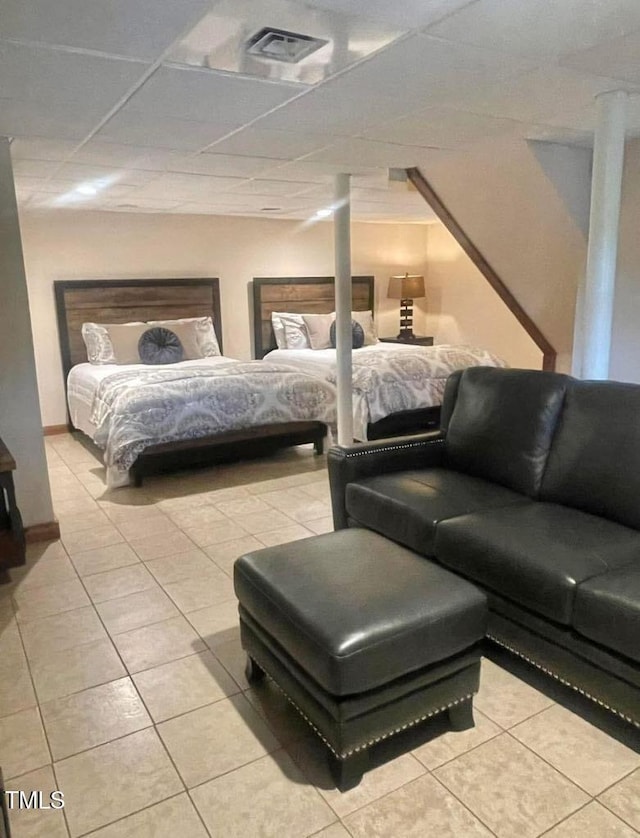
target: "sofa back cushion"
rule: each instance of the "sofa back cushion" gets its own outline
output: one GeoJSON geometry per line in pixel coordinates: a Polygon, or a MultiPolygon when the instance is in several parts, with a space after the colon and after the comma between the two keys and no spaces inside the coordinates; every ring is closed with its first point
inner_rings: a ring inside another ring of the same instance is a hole
{"type": "Polygon", "coordinates": [[[541,500],[571,506],[618,522],[627,526],[640,529],[640,386],[607,381],[599,382],[570,380],[563,410],[549,456],[541,491],[541,500]]]}
{"type": "Polygon", "coordinates": [[[475,367],[464,370],[458,381],[453,382],[448,394],[455,399],[452,411],[450,404],[445,405],[446,423],[446,460],[449,467],[495,482],[531,497],[536,497],[539,491],[551,443],[561,409],[568,380],[567,376],[548,372],[475,367]]]}

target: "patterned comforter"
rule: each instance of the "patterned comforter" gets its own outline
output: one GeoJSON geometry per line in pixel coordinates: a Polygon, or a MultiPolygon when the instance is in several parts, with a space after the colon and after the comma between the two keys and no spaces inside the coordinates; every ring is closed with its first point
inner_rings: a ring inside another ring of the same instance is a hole
{"type": "Polygon", "coordinates": [[[91,421],[98,427],[93,439],[104,451],[108,473],[126,473],[140,453],[148,446],[172,441],[190,439],[272,423],[299,421],[320,421],[332,427],[336,419],[336,394],[333,385],[287,366],[254,361],[250,362],[231,361],[213,367],[205,365],[179,369],[128,370],[109,375],[100,382],[93,401],[91,421]]]}
{"type": "MultiPolygon", "coordinates": [[[[503,360],[485,349],[461,345],[437,345],[433,347],[405,348],[401,351],[377,348],[375,352],[354,352],[352,358],[353,392],[358,396],[367,422],[375,422],[394,413],[433,406],[441,404],[447,378],[454,371],[472,366],[507,366],[503,360]]],[[[335,367],[328,375],[327,380],[336,384],[335,367]]]]}

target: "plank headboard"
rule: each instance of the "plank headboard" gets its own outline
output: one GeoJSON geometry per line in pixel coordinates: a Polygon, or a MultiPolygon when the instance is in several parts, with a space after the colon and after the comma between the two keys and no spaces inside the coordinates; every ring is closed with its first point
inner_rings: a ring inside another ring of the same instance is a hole
{"type": "Polygon", "coordinates": [[[218,278],[171,278],[173,279],[89,280],[55,281],[54,286],[60,346],[65,383],[71,367],[88,359],[81,333],[82,323],[87,322],[110,323],[116,324],[137,321],[174,319],[189,317],[212,316],[219,344],[222,352],[222,327],[218,278]]]}
{"type": "MultiPolygon", "coordinates": [[[[277,347],[271,322],[271,312],[276,311],[286,311],[296,313],[329,313],[335,310],[335,282],[333,277],[303,277],[253,278],[254,357],[261,360],[266,353],[277,347]]],[[[374,276],[354,276],[352,280],[352,311],[373,310],[374,304],[374,276]]]]}

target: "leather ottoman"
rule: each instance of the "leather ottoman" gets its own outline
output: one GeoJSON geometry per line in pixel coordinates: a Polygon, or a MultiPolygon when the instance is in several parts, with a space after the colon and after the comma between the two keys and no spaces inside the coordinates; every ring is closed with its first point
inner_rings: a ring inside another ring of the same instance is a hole
{"type": "Polygon", "coordinates": [[[479,687],[480,645],[486,631],[487,607],[485,595],[469,582],[377,534],[365,529],[348,529],[255,551],[239,558],[234,565],[234,585],[238,597],[242,646],[248,654],[247,677],[253,682],[268,674],[331,750],[332,773],[342,791],[357,784],[367,766],[369,746],[445,710],[454,729],[473,726],[472,697],[479,687]]]}

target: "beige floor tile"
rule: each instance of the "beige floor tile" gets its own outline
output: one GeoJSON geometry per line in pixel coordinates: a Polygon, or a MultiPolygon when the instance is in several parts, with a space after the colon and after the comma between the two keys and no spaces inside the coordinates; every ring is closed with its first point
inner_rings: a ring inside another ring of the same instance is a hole
{"type": "Polygon", "coordinates": [[[30,543],[26,544],[26,565],[22,567],[10,570],[12,574],[21,572],[39,562],[61,557],[66,557],[67,553],[60,539],[51,541],[30,543]]]}
{"type": "Polygon", "coordinates": [[[307,737],[287,747],[288,751],[307,777],[338,816],[342,818],[405,785],[426,773],[425,768],[410,754],[405,754],[374,767],[363,775],[361,782],[352,790],[342,793],[336,787],[330,773],[328,759],[329,751],[316,735],[307,735],[307,737]]]}
{"type": "Polygon", "coordinates": [[[512,729],[511,734],[590,794],[595,796],[640,766],[640,754],[625,746],[568,710],[559,705],[555,705],[512,729]]]}
{"type": "Polygon", "coordinates": [[[185,531],[195,544],[203,548],[235,540],[244,537],[247,533],[243,526],[233,521],[228,520],[224,522],[210,524],[204,527],[189,528],[185,531]]]}
{"type": "Polygon", "coordinates": [[[14,594],[14,605],[17,621],[21,624],[61,613],[78,609],[90,604],[90,601],[79,579],[74,580],[57,584],[16,590],[14,594]]]}
{"type": "Polygon", "coordinates": [[[188,552],[194,550],[194,543],[181,531],[177,530],[175,531],[133,540],[130,542],[131,546],[142,561],[149,561],[158,558],[176,555],[182,552],[188,552]]]}
{"type": "Polygon", "coordinates": [[[579,811],[562,822],[545,834],[545,838],[637,838],[638,833],[597,802],[593,801],[579,811]]]}
{"type": "Polygon", "coordinates": [[[238,692],[239,688],[223,667],[209,651],[189,656],[142,672],[132,676],[136,686],[155,722],[159,722],[218,701],[238,692]]]}
{"type": "Polygon", "coordinates": [[[239,632],[238,601],[234,598],[215,605],[189,612],[187,618],[208,646],[212,649],[231,640],[237,640],[239,632]]]}
{"type": "Polygon", "coordinates": [[[57,517],[63,518],[67,516],[93,513],[99,510],[97,503],[87,494],[86,499],[69,501],[62,501],[54,504],[54,511],[57,517]]]}
{"type": "Polygon", "coordinates": [[[126,520],[118,523],[118,529],[126,539],[131,541],[167,533],[177,532],[178,528],[174,522],[168,517],[163,515],[161,516],[145,517],[134,520],[126,520]]]}
{"type": "Polygon", "coordinates": [[[5,658],[19,656],[23,653],[22,642],[17,622],[12,612],[11,597],[5,596],[0,601],[2,603],[3,611],[2,623],[0,625],[0,658],[5,658]]]}
{"type": "Polygon", "coordinates": [[[201,550],[195,548],[190,551],[145,562],[147,568],[157,580],[162,585],[193,577],[201,577],[217,567],[207,555],[201,550]]]}
{"type": "Polygon", "coordinates": [[[209,503],[186,508],[170,510],[167,514],[176,525],[181,528],[190,528],[205,527],[215,523],[227,521],[226,515],[209,503]]]}
{"type": "Polygon", "coordinates": [[[484,657],[482,663],[480,689],[474,700],[474,704],[481,712],[503,728],[509,728],[552,705],[553,701],[543,694],[484,657]]]}
{"type": "Polygon", "coordinates": [[[304,526],[316,534],[322,534],[334,531],[333,517],[329,516],[327,517],[311,520],[307,520],[304,522],[304,526]]]}
{"type": "Polygon", "coordinates": [[[503,734],[433,771],[435,776],[500,838],[511,838],[516,835],[526,838],[534,838],[585,804],[589,798],[585,793],[549,765],[507,734],[503,734]]]}
{"type": "Polygon", "coordinates": [[[137,563],[125,567],[84,577],[83,583],[88,592],[91,599],[94,603],[99,603],[136,593],[149,590],[157,587],[157,582],[142,563],[137,563]]]}
{"type": "Polygon", "coordinates": [[[104,572],[137,563],[140,559],[127,543],[121,543],[100,548],[85,551],[77,553],[72,556],[72,561],[77,571],[81,577],[104,572]]]}
{"type": "MultiPolygon", "coordinates": [[[[33,588],[58,584],[74,580],[78,578],[74,568],[64,550],[60,548],[60,553],[51,555],[51,548],[55,545],[50,545],[48,550],[40,557],[36,558],[32,555],[26,565],[20,568],[11,569],[10,575],[16,590],[24,591],[33,588]]],[[[61,547],[60,542],[54,544],[61,547]]]]}
{"type": "Polygon", "coordinates": [[[164,584],[164,589],[181,611],[185,614],[192,611],[226,601],[234,598],[234,590],[232,580],[211,562],[211,570],[205,574],[197,577],[192,577],[178,581],[164,584]]]}
{"type": "Polygon", "coordinates": [[[302,522],[329,516],[331,512],[330,505],[325,501],[312,497],[298,489],[284,489],[259,496],[265,501],[276,509],[281,511],[298,522],[302,522]]]}
{"type": "MultiPolygon", "coordinates": [[[[163,512],[173,518],[173,513],[177,512],[186,511],[202,506],[209,506],[211,502],[209,496],[209,492],[194,493],[186,492],[186,493],[164,498],[157,502],[157,508],[163,512]]],[[[166,481],[162,480],[162,486],[164,489],[166,481]]]]}
{"type": "Polygon", "coordinates": [[[93,607],[87,607],[27,623],[20,627],[27,657],[31,663],[61,650],[68,649],[107,638],[107,634],[93,607]]]}
{"type": "Polygon", "coordinates": [[[272,546],[310,537],[314,534],[309,530],[299,524],[294,525],[261,533],[257,536],[264,546],[272,546]]]}
{"type": "Polygon", "coordinates": [[[72,695],[41,703],[42,717],[54,760],[59,760],[101,744],[126,735],[151,725],[151,720],[130,678],[125,677],[72,695]]]}
{"type": "Polygon", "coordinates": [[[242,486],[228,486],[228,487],[209,490],[205,495],[208,503],[215,505],[221,502],[229,500],[235,500],[248,497],[250,493],[246,487],[242,486]]]}
{"type": "Polygon", "coordinates": [[[260,538],[260,534],[290,526],[293,523],[292,518],[277,510],[271,508],[270,512],[252,514],[232,519],[243,526],[246,531],[260,538]]]}
{"type": "Polygon", "coordinates": [[[619,782],[599,797],[600,801],[618,816],[640,832],[640,770],[637,770],[619,782]]]}
{"type": "Polygon", "coordinates": [[[244,516],[256,514],[267,513],[271,512],[271,506],[258,497],[246,496],[246,497],[215,502],[216,508],[226,516],[234,518],[240,518],[244,516]]]}
{"type": "Polygon", "coordinates": [[[278,838],[300,838],[313,833],[335,820],[335,816],[313,788],[306,784],[298,769],[285,752],[279,751],[211,781],[191,792],[192,799],[212,834],[224,834],[226,838],[245,838],[250,835],[278,836],[278,838]]]}
{"type": "Polygon", "coordinates": [[[254,536],[248,535],[241,538],[210,546],[205,549],[206,554],[225,572],[232,577],[233,571],[233,565],[236,559],[242,555],[263,548],[264,544],[257,540],[254,536]]]}
{"type": "Polygon", "coordinates": [[[65,794],[65,809],[72,837],[78,836],[117,820],[174,795],[184,789],[154,729],[146,729],[58,762],[54,767],[58,781],[65,794]]]}
{"type": "MultiPolygon", "coordinates": [[[[19,808],[16,796],[7,797],[7,803],[10,807],[13,798],[14,804],[9,813],[13,838],[69,838],[62,808],[32,809],[19,808]]],[[[29,795],[33,792],[42,792],[42,805],[51,805],[50,792],[59,790],[51,767],[47,766],[25,774],[17,778],[6,781],[6,789],[14,791],[22,791],[29,795]]],[[[53,805],[58,805],[55,797],[53,805]]]]}
{"type": "Polygon", "coordinates": [[[167,620],[115,636],[114,642],[129,672],[134,673],[205,650],[206,646],[183,616],[167,620]]]}
{"type": "Polygon", "coordinates": [[[31,664],[31,671],[40,702],[69,695],[126,676],[126,671],[111,641],[106,639],[69,649],[53,650],[44,656],[36,658],[31,664]]]}
{"type": "Polygon", "coordinates": [[[10,654],[0,654],[0,717],[7,716],[36,705],[36,698],[33,688],[30,672],[24,652],[20,649],[10,654]]]}
{"type": "Polygon", "coordinates": [[[311,838],[352,838],[344,826],[340,823],[335,823],[316,833],[311,838]]]}
{"type": "Polygon", "coordinates": [[[314,498],[314,499],[323,501],[330,504],[331,500],[330,488],[328,478],[325,472],[323,479],[317,479],[311,483],[302,485],[298,488],[300,492],[314,498]]]}
{"type": "Polygon", "coordinates": [[[96,608],[107,630],[112,636],[173,618],[179,616],[179,612],[169,598],[160,587],[154,588],[97,604],[96,608]]]}
{"type": "Polygon", "coordinates": [[[65,547],[69,554],[72,555],[88,550],[120,543],[124,541],[124,537],[112,523],[107,524],[88,530],[82,530],[72,533],[64,535],[62,540],[65,547]]]}
{"type": "Polygon", "coordinates": [[[215,655],[238,684],[242,690],[247,690],[251,686],[245,676],[246,654],[240,645],[239,633],[234,639],[216,645],[213,649],[215,655]]]}
{"type": "Polygon", "coordinates": [[[501,729],[474,707],[474,717],[475,725],[472,729],[464,731],[454,731],[448,730],[417,748],[413,752],[414,756],[429,770],[433,770],[501,733],[501,729]]]}
{"type": "Polygon", "coordinates": [[[183,793],[157,804],[117,822],[91,833],[91,838],[177,838],[208,838],[208,834],[189,797],[183,793]]]}
{"type": "Polygon", "coordinates": [[[264,722],[242,695],[237,695],[177,717],[158,725],[158,731],[187,787],[191,788],[261,757],[279,747],[277,741],[264,722]]]}
{"type": "Polygon", "coordinates": [[[49,764],[51,760],[45,737],[39,712],[37,708],[30,708],[18,712],[12,715],[0,718],[0,750],[2,770],[4,775],[8,777],[16,777],[25,773],[49,764]]]}
{"type": "Polygon", "coordinates": [[[156,507],[152,499],[148,496],[142,494],[137,503],[117,503],[109,501],[99,501],[98,506],[108,517],[117,526],[122,523],[135,521],[148,520],[153,518],[157,520],[165,518],[164,514],[156,507]]]}
{"type": "Polygon", "coordinates": [[[345,818],[345,823],[353,838],[425,838],[430,835],[439,838],[491,838],[491,833],[457,800],[431,776],[425,775],[350,815],[345,818]]]}
{"type": "Polygon", "coordinates": [[[109,523],[109,519],[103,511],[99,510],[91,513],[86,513],[74,514],[63,516],[58,516],[61,532],[66,535],[85,530],[91,530],[102,526],[109,523]]]}

